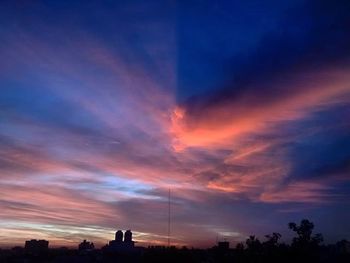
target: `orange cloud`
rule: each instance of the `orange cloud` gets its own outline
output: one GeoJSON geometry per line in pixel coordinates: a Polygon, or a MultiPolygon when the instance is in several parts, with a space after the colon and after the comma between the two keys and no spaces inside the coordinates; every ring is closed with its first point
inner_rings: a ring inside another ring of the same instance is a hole
{"type": "Polygon", "coordinates": [[[217,104],[203,108],[193,116],[186,108],[178,107],[174,109],[172,118],[173,146],[176,151],[182,150],[188,147],[203,147],[207,148],[224,146],[228,143],[233,142],[245,135],[260,133],[270,128],[272,124],[281,121],[295,120],[304,117],[313,111],[342,100],[342,96],[350,92],[349,85],[350,81],[349,69],[340,69],[324,70],[317,72],[303,72],[293,75],[297,80],[292,79],[281,80],[270,83],[267,85],[284,85],[286,90],[285,94],[281,93],[281,97],[274,94],[275,99],[264,102],[264,98],[258,98],[255,96],[261,96],[258,85],[255,90],[257,94],[252,93],[241,97],[229,103],[217,104]]]}

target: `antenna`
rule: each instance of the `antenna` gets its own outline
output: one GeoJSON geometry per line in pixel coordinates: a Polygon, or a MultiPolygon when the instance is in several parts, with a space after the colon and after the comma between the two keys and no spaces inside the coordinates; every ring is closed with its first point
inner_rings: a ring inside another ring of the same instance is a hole
{"type": "Polygon", "coordinates": [[[170,187],[168,190],[168,247],[170,247],[170,187]]]}

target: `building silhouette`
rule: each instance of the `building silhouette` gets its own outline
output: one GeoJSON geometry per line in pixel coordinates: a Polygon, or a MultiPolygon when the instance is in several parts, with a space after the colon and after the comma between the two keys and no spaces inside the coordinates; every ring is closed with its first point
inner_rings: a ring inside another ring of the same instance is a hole
{"type": "Polygon", "coordinates": [[[230,245],[228,241],[219,241],[218,244],[218,249],[223,250],[227,250],[229,249],[229,245],[230,245]]]}
{"type": "Polygon", "coordinates": [[[122,231],[123,230],[118,230],[115,234],[115,240],[113,240],[109,241],[109,244],[105,247],[107,250],[114,251],[121,251],[130,250],[134,248],[134,246],[135,242],[132,239],[132,234],[131,230],[127,230],[124,235],[122,231]],[[124,241],[123,239],[124,236],[124,241]]]}
{"type": "Polygon", "coordinates": [[[49,241],[43,240],[39,240],[34,239],[26,241],[25,242],[25,249],[29,252],[35,253],[44,252],[48,250],[49,241]]]}
{"type": "Polygon", "coordinates": [[[132,234],[131,230],[127,230],[125,233],[124,238],[124,246],[131,248],[135,247],[134,246],[134,241],[132,241],[132,234]]]}
{"type": "Polygon", "coordinates": [[[78,250],[83,251],[89,251],[94,249],[94,245],[93,242],[89,242],[85,240],[83,242],[79,244],[78,249],[78,250]]]}
{"type": "Polygon", "coordinates": [[[125,233],[124,240],[124,242],[132,242],[132,234],[131,230],[127,230],[125,233]]]}
{"type": "Polygon", "coordinates": [[[123,234],[122,230],[118,230],[115,234],[115,241],[120,242],[124,241],[123,240],[123,234]]]}

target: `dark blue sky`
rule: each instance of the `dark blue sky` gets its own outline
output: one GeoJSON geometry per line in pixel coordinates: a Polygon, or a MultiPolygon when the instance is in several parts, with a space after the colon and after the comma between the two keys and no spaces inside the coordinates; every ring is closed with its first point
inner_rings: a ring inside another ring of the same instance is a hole
{"type": "Polygon", "coordinates": [[[167,192],[172,188],[172,243],[178,245],[211,246],[218,236],[234,242],[244,240],[250,233],[261,237],[274,231],[281,232],[285,241],[292,239],[286,223],[308,218],[316,224],[316,231],[323,232],[326,243],[349,237],[350,153],[350,78],[349,69],[350,47],[350,1],[207,1],[65,1],[3,1],[0,5],[0,225],[0,246],[20,244],[28,237],[50,239],[54,245],[75,244],[85,237],[103,245],[118,228],[134,230],[136,240],[143,244],[159,244],[167,241],[167,192]]]}

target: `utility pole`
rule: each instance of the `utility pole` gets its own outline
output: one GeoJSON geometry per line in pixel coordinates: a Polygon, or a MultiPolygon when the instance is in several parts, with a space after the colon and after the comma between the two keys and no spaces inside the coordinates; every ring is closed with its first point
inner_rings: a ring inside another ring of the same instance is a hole
{"type": "Polygon", "coordinates": [[[171,224],[170,219],[170,187],[168,190],[168,247],[170,247],[170,222],[171,224]]]}

